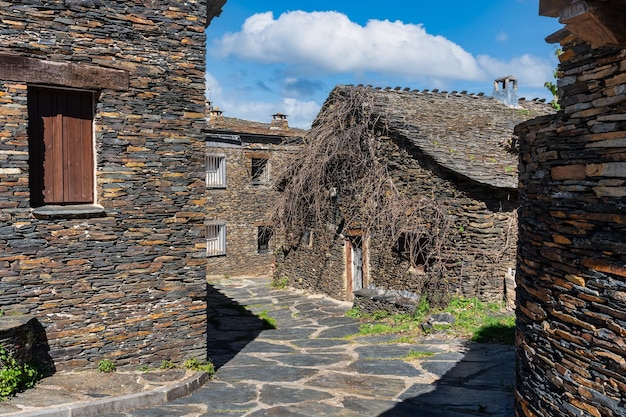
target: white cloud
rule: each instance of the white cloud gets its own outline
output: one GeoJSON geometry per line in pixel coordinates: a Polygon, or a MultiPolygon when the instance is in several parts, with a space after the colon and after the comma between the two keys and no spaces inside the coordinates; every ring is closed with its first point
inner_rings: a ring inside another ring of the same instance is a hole
{"type": "Polygon", "coordinates": [[[283,101],[285,113],[289,115],[289,126],[298,127],[307,129],[310,128],[311,122],[318,114],[321,104],[311,100],[307,101],[301,101],[291,98],[285,98],[283,101]]]}
{"type": "Polygon", "coordinates": [[[508,33],[504,32],[505,31],[500,31],[496,36],[496,41],[502,43],[506,43],[508,40],[508,33]]]}
{"type": "Polygon", "coordinates": [[[213,75],[207,72],[205,76],[207,87],[207,91],[206,95],[213,105],[221,109],[225,117],[234,117],[242,119],[268,123],[271,121],[271,115],[280,112],[288,115],[289,126],[309,129],[312,121],[316,116],[320,108],[321,104],[311,100],[305,101],[301,101],[294,98],[279,98],[274,101],[256,101],[249,99],[240,99],[236,97],[229,97],[223,94],[221,85],[213,75]]]}
{"type": "Polygon", "coordinates": [[[271,12],[256,14],[247,19],[239,32],[227,34],[215,42],[215,54],[220,57],[233,56],[265,63],[278,63],[309,68],[312,72],[322,70],[331,73],[357,73],[373,71],[402,76],[409,80],[430,77],[449,79],[477,80],[484,78],[484,74],[472,55],[456,44],[443,37],[428,34],[422,25],[408,24],[398,21],[369,20],[365,27],[351,21],[346,15],[336,12],[313,12],[293,11],[281,14],[276,20],[271,12]]]}
{"type": "Polygon", "coordinates": [[[553,79],[553,73],[555,66],[549,60],[538,58],[528,54],[521,55],[523,56],[513,58],[508,61],[502,61],[486,55],[481,55],[477,57],[478,62],[485,72],[487,72],[493,79],[508,75],[514,75],[517,79],[520,87],[531,87],[535,88],[543,86],[545,82],[553,79]]]}

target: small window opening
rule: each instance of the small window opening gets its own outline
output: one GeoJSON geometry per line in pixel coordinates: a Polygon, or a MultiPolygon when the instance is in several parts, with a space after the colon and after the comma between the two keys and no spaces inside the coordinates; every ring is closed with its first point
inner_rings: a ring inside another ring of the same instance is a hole
{"type": "Polygon", "coordinates": [[[260,158],[252,158],[251,162],[252,164],[251,174],[252,178],[252,184],[257,185],[261,185],[268,184],[270,179],[269,172],[269,168],[268,159],[260,158]]]}
{"type": "Polygon", "coordinates": [[[257,228],[257,249],[259,254],[263,254],[268,253],[273,249],[273,228],[269,226],[261,226],[257,228]]]}
{"type": "Polygon", "coordinates": [[[398,239],[394,248],[395,251],[400,254],[401,257],[409,261],[412,266],[416,267],[425,266],[429,257],[429,239],[425,237],[419,237],[412,233],[402,233],[398,239]]]}

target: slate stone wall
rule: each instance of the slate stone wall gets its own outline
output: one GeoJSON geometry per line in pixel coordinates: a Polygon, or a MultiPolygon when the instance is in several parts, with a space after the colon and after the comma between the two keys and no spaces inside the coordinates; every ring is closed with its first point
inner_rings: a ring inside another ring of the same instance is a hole
{"type": "Polygon", "coordinates": [[[104,218],[36,218],[28,195],[27,84],[0,79],[0,307],[5,311],[35,315],[45,329],[49,353],[58,368],[95,366],[100,359],[108,358],[120,365],[146,363],[157,364],[164,359],[178,361],[189,357],[206,358],[206,261],[204,247],[205,192],[204,181],[204,138],[201,130],[205,125],[205,2],[166,1],[0,1],[0,52],[53,61],[81,63],[128,71],[131,86],[125,91],[99,90],[95,115],[96,181],[97,202],[104,207],[104,218]]]}
{"type": "MultiPolygon", "coordinates": [[[[443,275],[437,271],[435,281],[439,282],[444,290],[453,294],[479,298],[486,301],[503,301],[505,297],[505,276],[510,269],[514,271],[517,233],[517,190],[496,189],[478,184],[456,176],[437,165],[406,140],[399,137],[391,138],[383,137],[379,139],[378,156],[388,167],[397,188],[406,195],[418,198],[428,196],[439,204],[450,221],[450,232],[441,255],[444,259],[445,270],[443,275]]],[[[345,237],[336,235],[330,228],[314,230],[313,247],[299,246],[288,251],[278,260],[277,272],[279,277],[287,276],[291,285],[324,293],[342,300],[352,300],[352,294],[347,294],[348,271],[346,270],[345,237]]],[[[364,287],[371,286],[422,294],[426,279],[424,273],[415,269],[390,246],[371,235],[365,242],[364,287]]],[[[339,202],[353,197],[345,195],[340,197],[339,202]]],[[[426,267],[425,274],[435,274],[426,267]]],[[[438,291],[435,287],[426,291],[438,291]]]]}
{"type": "MultiPolygon", "coordinates": [[[[32,361],[33,347],[36,342],[36,333],[35,326],[36,320],[31,316],[16,316],[14,317],[0,317],[0,346],[4,348],[5,352],[11,355],[20,365],[32,361]]],[[[0,364],[0,369],[5,365],[0,364]]]]}
{"type": "MultiPolygon", "coordinates": [[[[258,227],[269,226],[268,213],[272,208],[278,192],[271,183],[255,185],[252,181],[252,158],[268,158],[270,173],[270,180],[280,172],[286,159],[299,145],[248,142],[235,147],[221,147],[218,143],[209,145],[207,153],[225,155],[226,159],[226,188],[208,189],[206,202],[208,213],[207,221],[224,221],[226,228],[226,255],[210,257],[208,261],[207,270],[208,277],[217,276],[272,276],[274,269],[274,250],[272,249],[265,253],[258,253],[257,239],[258,227]]],[[[277,241],[273,238],[272,243],[277,241]]]]}
{"type": "Polygon", "coordinates": [[[301,242],[298,247],[277,251],[276,268],[274,279],[279,281],[285,280],[293,287],[328,295],[339,300],[349,300],[351,295],[347,293],[347,282],[345,237],[328,230],[314,228],[311,247],[301,242]]]}
{"type": "Polygon", "coordinates": [[[520,138],[520,189],[521,197],[517,280],[518,298],[516,343],[518,347],[516,401],[517,416],[626,416],[626,246],[626,93],[626,50],[604,47],[596,49],[571,37],[562,40],[563,52],[559,69],[563,75],[558,82],[563,110],[555,117],[539,118],[517,127],[520,138]]]}

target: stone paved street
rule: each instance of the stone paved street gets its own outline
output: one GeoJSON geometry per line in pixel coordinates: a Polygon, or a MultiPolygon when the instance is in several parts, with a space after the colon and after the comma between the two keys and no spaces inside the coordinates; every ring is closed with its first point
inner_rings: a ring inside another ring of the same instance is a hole
{"type": "Polygon", "coordinates": [[[509,346],[473,344],[462,340],[431,336],[410,344],[393,342],[399,335],[344,338],[358,332],[359,322],[343,315],[351,305],[320,296],[313,296],[292,290],[269,289],[269,279],[224,279],[210,285],[208,342],[211,356],[218,369],[216,377],[191,395],[162,406],[125,413],[110,414],[111,417],[186,416],[251,416],[337,416],[341,417],[394,416],[443,417],[480,416],[513,417],[514,348],[509,346]],[[277,329],[264,329],[264,322],[249,312],[257,315],[264,312],[277,321],[277,329]],[[435,354],[416,361],[403,360],[410,351],[429,352],[435,354]]]}

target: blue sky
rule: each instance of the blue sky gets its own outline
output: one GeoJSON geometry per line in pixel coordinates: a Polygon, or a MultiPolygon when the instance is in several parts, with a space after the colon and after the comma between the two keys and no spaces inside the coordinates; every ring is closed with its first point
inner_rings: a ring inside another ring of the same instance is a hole
{"type": "Polygon", "coordinates": [[[520,98],[551,98],[543,83],[551,79],[558,60],[554,57],[555,46],[547,44],[544,39],[561,27],[557,20],[538,16],[538,0],[509,0],[389,1],[263,0],[228,0],[220,17],[214,18],[207,30],[207,96],[227,116],[269,123],[271,113],[288,113],[290,126],[308,128],[333,87],[338,84],[356,84],[423,89],[455,90],[491,94],[494,78],[513,74],[518,79],[520,98]]]}

